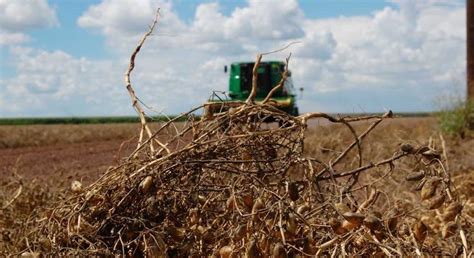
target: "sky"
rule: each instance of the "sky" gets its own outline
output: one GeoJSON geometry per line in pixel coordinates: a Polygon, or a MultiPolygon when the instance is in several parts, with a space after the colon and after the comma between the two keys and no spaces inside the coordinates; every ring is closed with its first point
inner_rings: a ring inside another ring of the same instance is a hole
{"type": "Polygon", "coordinates": [[[299,42],[288,49],[263,58],[269,60],[282,60],[291,53],[290,68],[295,86],[305,88],[297,97],[300,112],[320,111],[333,113],[362,112],[419,112],[436,110],[445,96],[465,94],[465,25],[465,1],[459,0],[237,0],[174,0],[0,0],[0,117],[101,116],[133,115],[134,111],[124,84],[124,76],[131,53],[153,19],[156,8],[160,7],[160,18],[155,32],[145,43],[136,60],[136,67],[130,79],[138,96],[147,106],[147,114],[180,114],[206,101],[213,91],[227,91],[228,79],[222,67],[236,61],[254,61],[257,54],[274,50],[293,42],[299,42]]]}

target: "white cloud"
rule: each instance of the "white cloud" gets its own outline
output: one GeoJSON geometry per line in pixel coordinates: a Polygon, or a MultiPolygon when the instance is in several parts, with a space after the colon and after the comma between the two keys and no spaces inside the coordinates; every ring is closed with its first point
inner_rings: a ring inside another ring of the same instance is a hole
{"type": "Polygon", "coordinates": [[[316,108],[330,112],[380,111],[387,107],[402,111],[433,110],[433,101],[440,91],[450,88],[455,80],[464,81],[465,39],[465,5],[433,0],[419,1],[393,0],[400,8],[387,7],[364,16],[307,19],[296,1],[249,0],[246,6],[236,8],[227,15],[222,12],[218,3],[199,4],[193,20],[185,22],[175,13],[171,2],[157,3],[150,0],[104,0],[98,4],[93,5],[78,19],[77,24],[83,28],[97,31],[106,37],[107,46],[120,58],[103,61],[95,61],[75,57],[60,51],[48,52],[22,48],[14,51],[17,76],[1,83],[0,87],[8,87],[7,92],[0,95],[3,105],[29,113],[28,104],[55,112],[50,103],[55,101],[67,105],[67,101],[86,106],[77,109],[86,114],[121,114],[133,112],[122,82],[129,55],[143,34],[154,15],[154,7],[161,5],[161,17],[156,31],[138,55],[136,70],[132,77],[138,96],[155,109],[171,113],[181,112],[201,103],[215,90],[226,90],[227,79],[222,67],[232,62],[254,60],[256,54],[279,48],[289,42],[301,41],[287,50],[264,58],[269,59],[281,59],[293,51],[290,67],[296,87],[305,87],[304,98],[300,103],[300,110],[310,111],[316,108]],[[6,102],[11,96],[27,99],[25,106],[18,109],[17,102],[6,102]]]}
{"type": "Polygon", "coordinates": [[[290,39],[302,36],[303,32],[301,28],[301,22],[303,19],[303,13],[296,0],[281,1],[277,4],[271,0],[248,0],[248,7],[238,8],[232,12],[231,16],[225,21],[223,31],[230,38],[247,37],[253,39],[290,39]]]}
{"type": "Polygon", "coordinates": [[[127,52],[136,45],[137,39],[141,37],[150,24],[158,6],[160,7],[159,29],[156,34],[165,36],[159,39],[161,47],[172,47],[178,45],[174,42],[176,35],[183,35],[183,31],[186,29],[185,25],[172,10],[172,6],[171,2],[158,2],[150,0],[105,0],[98,4],[90,6],[86,12],[81,15],[77,21],[78,26],[83,28],[95,30],[106,36],[107,43],[113,50],[127,52]]]}
{"type": "Polygon", "coordinates": [[[86,28],[95,28],[100,30],[104,35],[112,35],[118,33],[123,33],[126,35],[133,35],[142,31],[145,25],[149,23],[151,17],[153,17],[153,8],[150,1],[139,1],[131,0],[115,1],[107,0],[96,5],[92,5],[77,21],[79,26],[86,28]],[[129,8],[132,6],[133,4],[133,8],[129,8]]]}
{"type": "Polygon", "coordinates": [[[27,41],[31,38],[29,36],[23,33],[14,32],[10,32],[6,31],[0,29],[0,46],[3,45],[12,45],[22,43],[27,41]]]}
{"type": "Polygon", "coordinates": [[[337,42],[334,38],[333,34],[328,30],[307,30],[306,34],[300,43],[295,45],[292,49],[296,53],[295,57],[298,58],[310,58],[314,60],[327,60],[331,59],[334,52],[337,46],[337,42]]]}
{"type": "Polygon", "coordinates": [[[193,26],[191,30],[202,33],[208,41],[215,41],[222,40],[225,33],[223,26],[226,22],[227,18],[220,12],[219,7],[219,3],[212,3],[202,4],[197,7],[195,14],[195,18],[193,22],[193,26]]]}
{"type": "Polygon", "coordinates": [[[33,29],[58,25],[58,21],[55,9],[49,6],[46,0],[17,0],[13,1],[7,0],[0,0],[0,45],[8,45],[21,43],[26,41],[30,38],[24,33],[27,31],[33,29]]]}
{"type": "Polygon", "coordinates": [[[234,9],[230,16],[223,15],[220,11],[218,3],[206,3],[198,5],[194,19],[191,24],[187,24],[178,17],[174,11],[172,3],[167,1],[160,3],[149,0],[105,0],[100,3],[92,6],[76,21],[80,27],[87,28],[99,31],[106,36],[108,44],[118,49],[128,51],[135,44],[136,38],[142,35],[154,14],[156,6],[160,6],[159,28],[155,34],[158,39],[156,44],[163,48],[171,48],[178,47],[183,48],[200,49],[208,51],[230,52],[235,53],[242,53],[244,44],[259,45],[258,41],[288,40],[304,35],[301,26],[304,16],[296,0],[285,1],[278,4],[270,0],[248,0],[248,6],[234,9]]]}
{"type": "Polygon", "coordinates": [[[21,31],[36,28],[57,25],[58,22],[55,11],[51,6],[49,6],[46,0],[17,0],[13,1],[7,0],[0,0],[0,23],[3,29],[11,31],[21,31]]]}
{"type": "MultiPolygon", "coordinates": [[[[0,116],[18,116],[39,115],[46,116],[57,115],[61,116],[82,115],[116,115],[133,114],[128,95],[124,85],[123,74],[128,65],[128,60],[118,61],[100,61],[74,57],[62,51],[46,51],[21,47],[12,47],[10,51],[17,74],[14,78],[0,80],[0,116]]],[[[168,113],[184,112],[191,106],[201,104],[214,88],[224,90],[225,80],[222,70],[225,61],[219,58],[202,63],[194,62],[201,59],[193,55],[189,64],[185,63],[186,67],[195,67],[194,71],[184,76],[185,73],[169,64],[170,57],[160,60],[156,60],[156,56],[148,56],[144,55],[137,58],[137,68],[132,74],[132,83],[139,97],[149,106],[156,110],[163,110],[168,113]],[[211,75],[211,79],[206,75],[211,75]]],[[[176,56],[179,52],[173,52],[169,56],[176,56]]]]}
{"type": "MultiPolygon", "coordinates": [[[[305,31],[304,43],[314,33],[324,31],[330,34],[337,44],[331,44],[329,40],[326,44],[305,44],[303,51],[315,53],[301,55],[293,61],[294,78],[297,85],[306,86],[309,98],[317,99],[331,106],[330,110],[342,112],[348,108],[341,108],[351,102],[353,106],[361,111],[358,105],[368,109],[380,109],[385,105],[373,103],[379,102],[378,97],[383,98],[382,102],[392,102],[392,98],[397,100],[392,108],[405,111],[416,110],[429,110],[434,108],[433,101],[440,92],[453,87],[452,82],[457,79],[464,80],[463,76],[465,69],[465,10],[463,6],[452,5],[426,4],[412,12],[412,6],[405,3],[400,5],[400,10],[388,7],[375,12],[372,16],[352,17],[345,17],[317,20],[307,20],[304,27],[305,31]],[[349,97],[350,101],[334,104],[318,96],[328,96],[328,99],[334,100],[334,94],[349,97]],[[330,50],[331,59],[318,59],[316,53],[325,53],[324,48],[332,45],[336,46],[330,50]],[[369,102],[364,94],[371,96],[372,103],[369,102]]],[[[310,104],[306,103],[303,109],[310,110],[310,104]]],[[[319,36],[320,41],[325,37],[319,36]]]]}
{"type": "Polygon", "coordinates": [[[61,110],[59,103],[65,106],[84,104],[81,108],[86,112],[95,110],[86,106],[90,103],[95,102],[107,103],[117,96],[122,97],[114,87],[120,88],[119,84],[122,73],[116,73],[117,69],[112,62],[91,61],[84,58],[75,58],[65,52],[59,51],[50,52],[21,47],[12,47],[10,50],[16,70],[16,77],[0,81],[0,99],[4,99],[0,105],[0,115],[7,115],[14,112],[18,115],[36,114],[55,115],[70,115],[67,110],[61,110]]]}

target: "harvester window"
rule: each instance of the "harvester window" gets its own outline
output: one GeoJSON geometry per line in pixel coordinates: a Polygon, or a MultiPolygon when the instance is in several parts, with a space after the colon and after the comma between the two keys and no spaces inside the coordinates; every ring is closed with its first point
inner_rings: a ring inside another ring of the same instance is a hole
{"type": "MultiPolygon", "coordinates": [[[[261,63],[257,70],[258,74],[257,85],[257,97],[265,97],[267,93],[271,90],[272,85],[271,84],[271,80],[270,65],[263,63],[261,63]]],[[[253,69],[253,63],[245,63],[247,64],[242,64],[240,68],[241,70],[240,79],[241,77],[241,89],[242,93],[246,96],[250,93],[252,85],[253,69]]]]}

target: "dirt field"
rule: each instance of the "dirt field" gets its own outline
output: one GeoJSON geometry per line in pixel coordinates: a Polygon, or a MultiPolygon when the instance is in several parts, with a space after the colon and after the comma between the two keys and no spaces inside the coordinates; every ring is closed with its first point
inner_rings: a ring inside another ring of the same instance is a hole
{"type": "MultiPolygon", "coordinates": [[[[79,180],[87,184],[98,178],[109,166],[117,165],[121,157],[125,157],[133,150],[139,128],[138,124],[100,124],[98,125],[52,125],[30,126],[0,126],[0,178],[5,178],[15,170],[20,175],[28,179],[35,179],[40,181],[79,180]]],[[[396,118],[381,125],[372,137],[374,142],[384,142],[389,139],[392,150],[386,149],[387,154],[391,152],[401,143],[408,140],[422,143],[428,141],[430,137],[439,138],[435,118],[396,118]]],[[[470,138],[464,140],[456,138],[446,137],[448,153],[448,157],[451,161],[453,175],[474,170],[474,139],[470,138]]],[[[315,153],[327,148],[320,140],[314,143],[310,142],[312,138],[324,139],[335,144],[334,140],[341,136],[338,140],[341,144],[344,137],[350,140],[349,134],[343,129],[329,125],[326,121],[316,120],[310,124],[307,140],[308,151],[315,153]],[[321,132],[331,134],[336,137],[321,137],[321,132]]]]}
{"type": "MultiPolygon", "coordinates": [[[[139,131],[139,124],[99,124],[95,125],[38,125],[16,126],[0,126],[0,178],[5,178],[15,171],[27,180],[35,179],[42,182],[53,182],[68,180],[79,180],[86,184],[90,183],[94,180],[110,166],[117,165],[120,159],[127,156],[136,146],[137,135],[139,131]]],[[[153,128],[159,125],[154,123],[153,128]]]]}

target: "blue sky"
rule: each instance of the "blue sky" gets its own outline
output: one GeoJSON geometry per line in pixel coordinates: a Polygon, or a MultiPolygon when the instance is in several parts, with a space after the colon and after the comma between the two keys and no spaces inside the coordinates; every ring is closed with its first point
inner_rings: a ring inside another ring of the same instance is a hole
{"type": "Polygon", "coordinates": [[[269,0],[209,1],[186,0],[166,1],[144,0],[20,0],[14,1],[0,0],[0,113],[2,117],[48,116],[133,115],[122,80],[129,55],[151,20],[155,7],[160,6],[162,16],[155,35],[148,41],[137,60],[137,69],[132,79],[139,97],[156,111],[172,114],[183,112],[206,100],[213,90],[226,90],[227,79],[221,68],[230,62],[253,60],[257,53],[275,49],[295,40],[301,42],[285,52],[274,55],[269,59],[282,59],[292,51],[291,68],[296,86],[306,89],[299,101],[301,111],[350,112],[375,112],[390,109],[401,112],[436,110],[438,99],[450,94],[462,94],[465,81],[465,12],[464,1],[424,0],[413,1],[405,0],[381,1],[358,0],[275,1],[269,0]]]}
{"type": "Polygon", "coordinates": [[[61,0],[59,1],[50,1],[51,5],[56,9],[59,22],[59,25],[53,27],[37,29],[30,33],[33,39],[28,45],[29,46],[46,50],[51,51],[59,49],[78,57],[84,56],[84,57],[96,59],[109,57],[103,46],[104,38],[100,35],[96,33],[92,33],[77,26],[77,20],[83,12],[85,12],[90,5],[98,3],[100,1],[89,1],[81,0],[69,1],[61,0]]]}

